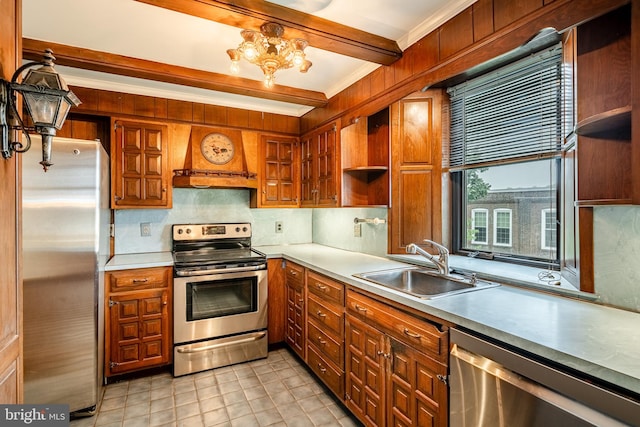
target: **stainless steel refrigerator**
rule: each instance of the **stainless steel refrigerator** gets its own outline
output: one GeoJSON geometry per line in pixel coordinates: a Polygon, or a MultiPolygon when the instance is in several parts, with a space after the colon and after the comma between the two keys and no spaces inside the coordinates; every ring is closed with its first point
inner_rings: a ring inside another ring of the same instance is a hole
{"type": "Polygon", "coordinates": [[[41,140],[39,136],[32,136],[32,148],[22,156],[22,202],[24,338],[24,403],[43,404],[69,404],[69,411],[92,415],[99,400],[102,388],[104,338],[103,279],[104,268],[109,254],[109,164],[108,157],[100,142],[62,138],[55,138],[53,142],[52,161],[54,165],[45,173],[39,163],[41,159],[41,140]]]}

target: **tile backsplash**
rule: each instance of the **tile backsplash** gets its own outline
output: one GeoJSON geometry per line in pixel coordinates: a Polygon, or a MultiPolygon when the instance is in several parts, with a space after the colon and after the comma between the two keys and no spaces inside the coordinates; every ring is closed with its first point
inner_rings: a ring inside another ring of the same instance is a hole
{"type": "MultiPolygon", "coordinates": [[[[227,189],[187,189],[175,188],[173,192],[173,209],[132,209],[115,211],[115,254],[171,251],[171,224],[178,223],[218,222],[251,222],[253,226],[252,243],[257,246],[308,243],[312,242],[342,249],[382,256],[387,253],[387,224],[361,224],[361,237],[354,237],[354,218],[378,218],[387,220],[387,208],[263,209],[250,209],[249,204],[249,190],[227,189]],[[140,232],[140,223],[150,223],[151,235],[143,238],[140,232]],[[276,221],[283,222],[282,233],[276,233],[276,221]]],[[[595,291],[602,303],[640,312],[640,206],[608,206],[594,208],[595,291]]]]}
{"type": "Polygon", "coordinates": [[[601,302],[640,312],[640,206],[603,206],[594,208],[594,273],[595,293],[599,295],[601,302]]]}
{"type": "Polygon", "coordinates": [[[314,242],[343,249],[379,255],[386,255],[386,242],[387,224],[375,225],[363,223],[361,237],[354,237],[354,217],[378,217],[386,220],[387,208],[356,209],[352,208],[318,209],[250,209],[249,204],[249,190],[241,189],[193,189],[173,188],[173,209],[124,209],[115,211],[115,254],[171,251],[171,225],[178,223],[237,222],[250,222],[253,226],[252,245],[257,246],[308,243],[314,242]],[[150,223],[151,235],[142,237],[140,231],[141,223],[150,223]],[[282,232],[276,232],[276,222],[282,222],[282,232]]]}

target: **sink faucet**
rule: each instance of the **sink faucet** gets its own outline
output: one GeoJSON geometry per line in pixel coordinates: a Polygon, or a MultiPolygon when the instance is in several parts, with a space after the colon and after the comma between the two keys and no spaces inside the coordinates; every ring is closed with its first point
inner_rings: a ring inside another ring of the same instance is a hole
{"type": "Polygon", "coordinates": [[[426,258],[435,264],[440,274],[446,275],[449,274],[449,253],[448,249],[444,246],[440,244],[430,240],[425,239],[424,242],[430,244],[437,249],[439,254],[438,258],[437,258],[418,246],[416,244],[412,243],[406,246],[406,252],[412,254],[419,254],[426,258]]]}

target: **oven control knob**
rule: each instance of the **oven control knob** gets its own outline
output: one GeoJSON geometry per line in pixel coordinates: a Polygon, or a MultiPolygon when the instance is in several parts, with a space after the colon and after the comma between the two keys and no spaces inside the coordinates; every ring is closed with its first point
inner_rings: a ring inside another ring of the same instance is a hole
{"type": "Polygon", "coordinates": [[[189,234],[191,234],[191,229],[186,229],[186,233],[189,234]]]}
{"type": "Polygon", "coordinates": [[[236,227],[235,230],[236,232],[240,232],[240,227],[236,227]]]}
{"type": "Polygon", "coordinates": [[[179,234],[183,234],[183,229],[178,229],[177,233],[179,234]]]}
{"type": "Polygon", "coordinates": [[[243,233],[244,232],[247,232],[248,228],[246,226],[242,228],[243,233]]]}

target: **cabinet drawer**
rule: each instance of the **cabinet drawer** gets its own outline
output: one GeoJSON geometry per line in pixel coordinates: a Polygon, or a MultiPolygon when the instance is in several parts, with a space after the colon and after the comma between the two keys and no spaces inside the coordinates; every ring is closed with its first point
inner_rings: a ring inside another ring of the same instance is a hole
{"type": "Polygon", "coordinates": [[[347,291],[346,308],[349,313],[367,322],[392,335],[403,342],[425,352],[440,361],[445,361],[448,353],[448,331],[442,331],[435,325],[412,316],[390,306],[354,292],[347,291]]]}
{"type": "Polygon", "coordinates": [[[326,333],[319,327],[314,324],[314,322],[308,322],[308,330],[307,337],[309,342],[313,343],[315,346],[324,357],[331,361],[340,368],[344,368],[343,355],[343,349],[342,340],[337,340],[332,336],[326,333]]]}
{"type": "Polygon", "coordinates": [[[333,366],[321,357],[312,346],[308,346],[307,357],[308,355],[308,365],[312,370],[327,386],[331,390],[342,400],[344,397],[344,372],[336,370],[333,366]]]}
{"type": "Polygon", "coordinates": [[[344,285],[338,282],[336,282],[328,278],[317,274],[309,270],[307,278],[307,283],[308,291],[319,296],[324,300],[329,300],[339,305],[344,305],[344,285]]]}
{"type": "Polygon", "coordinates": [[[125,291],[167,287],[170,284],[172,268],[168,267],[159,267],[157,268],[134,269],[108,272],[108,284],[110,292],[121,292],[125,291]]]}
{"type": "Polygon", "coordinates": [[[288,286],[303,287],[304,285],[304,267],[298,265],[289,261],[286,261],[286,268],[285,266],[286,274],[286,282],[288,286]]]}
{"type": "Polygon", "coordinates": [[[334,334],[339,338],[343,337],[344,322],[343,319],[343,309],[332,304],[324,303],[313,294],[309,294],[307,305],[308,310],[307,312],[310,319],[314,319],[317,325],[334,334]]]}

